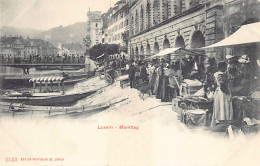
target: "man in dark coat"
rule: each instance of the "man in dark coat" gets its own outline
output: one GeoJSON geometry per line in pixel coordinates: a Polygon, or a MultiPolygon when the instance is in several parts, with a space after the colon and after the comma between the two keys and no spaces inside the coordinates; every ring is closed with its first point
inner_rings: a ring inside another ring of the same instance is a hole
{"type": "Polygon", "coordinates": [[[136,68],[132,62],[129,67],[128,73],[129,73],[130,87],[133,88],[134,88],[135,80],[136,68]]]}
{"type": "Polygon", "coordinates": [[[144,62],[141,63],[140,76],[142,80],[142,82],[147,82],[148,80],[148,75],[146,67],[144,62]]]}

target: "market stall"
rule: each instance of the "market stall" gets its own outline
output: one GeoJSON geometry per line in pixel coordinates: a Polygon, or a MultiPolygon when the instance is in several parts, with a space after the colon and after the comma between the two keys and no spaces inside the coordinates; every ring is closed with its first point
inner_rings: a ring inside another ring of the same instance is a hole
{"type": "MultiPolygon", "coordinates": [[[[259,128],[260,121],[260,105],[259,101],[260,97],[259,88],[259,75],[260,67],[259,62],[260,60],[259,53],[257,50],[256,55],[246,56],[248,55],[242,55],[239,60],[242,74],[244,69],[241,67],[246,63],[250,66],[251,70],[247,75],[251,75],[251,77],[248,77],[246,84],[232,87],[232,95],[233,93],[232,101],[234,114],[233,117],[233,125],[239,128],[245,133],[251,132],[250,128],[259,128]],[[248,89],[250,93],[237,93],[237,89],[240,88],[239,86],[243,86],[248,89]],[[256,75],[252,75],[255,71],[256,75]]],[[[237,31],[228,37],[216,43],[199,49],[223,48],[230,48],[234,49],[249,48],[249,55],[252,51],[252,46],[259,50],[260,39],[260,35],[259,31],[260,27],[260,22],[256,22],[258,23],[254,23],[241,26],[237,31]]],[[[231,56],[236,56],[235,54],[231,56]]]]}
{"type": "MultiPolygon", "coordinates": [[[[184,79],[180,78],[175,78],[175,75],[174,78],[176,80],[179,91],[180,96],[178,96],[172,100],[172,109],[177,112],[179,120],[186,124],[193,125],[208,125],[210,120],[210,116],[212,112],[212,100],[205,98],[203,83],[199,80],[194,78],[188,78],[184,79]],[[200,93],[195,93],[199,91],[200,93]]],[[[187,60],[187,55],[194,56],[206,56],[199,53],[186,49],[178,47],[179,48],[168,48],[162,51],[157,54],[150,57],[147,59],[165,59],[170,58],[168,59],[174,60],[172,59],[179,61],[179,65],[180,73],[184,73],[181,71],[185,70],[185,66],[183,66],[183,61],[185,57],[187,60]]],[[[189,66],[197,70],[197,65],[195,61],[194,66],[189,66]]]]}

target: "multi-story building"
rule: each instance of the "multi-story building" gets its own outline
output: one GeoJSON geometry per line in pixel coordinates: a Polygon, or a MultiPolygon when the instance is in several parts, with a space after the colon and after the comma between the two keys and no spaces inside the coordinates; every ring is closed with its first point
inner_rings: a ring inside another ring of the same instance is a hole
{"type": "MultiPolygon", "coordinates": [[[[108,30],[107,32],[108,28],[108,15],[109,14],[105,13],[103,15],[102,13],[101,20],[101,28],[99,34],[99,43],[106,44],[108,43],[108,30]]],[[[110,7],[110,9],[108,11],[112,9],[110,7]]]]}
{"type": "Polygon", "coordinates": [[[87,35],[91,41],[91,45],[90,47],[94,46],[95,45],[100,43],[99,38],[99,34],[101,27],[101,11],[90,11],[90,8],[87,14],[88,18],[87,25],[87,35]]]}
{"type": "Polygon", "coordinates": [[[0,46],[0,52],[1,56],[5,57],[6,58],[12,59],[17,58],[24,58],[25,54],[24,49],[24,39],[20,36],[21,37],[15,36],[17,37],[11,37],[13,36],[8,37],[4,36],[6,37],[1,37],[0,46]]]}
{"type": "Polygon", "coordinates": [[[127,33],[129,25],[128,17],[129,7],[128,2],[127,4],[126,0],[119,0],[115,5],[113,9],[108,11],[107,16],[108,14],[108,44],[118,44],[121,46],[125,46],[127,45],[127,41],[123,39],[123,34],[126,33],[127,33]]]}
{"type": "Polygon", "coordinates": [[[51,55],[56,55],[58,51],[56,47],[55,47],[50,43],[46,41],[39,39],[31,39],[27,37],[25,40],[22,36],[18,37],[11,37],[13,36],[8,37],[4,36],[6,37],[1,37],[0,44],[0,52],[1,56],[14,60],[15,58],[24,59],[30,59],[30,57],[37,56],[41,57],[41,59],[43,59],[48,55],[53,54],[51,55]]]}
{"type": "MultiPolygon", "coordinates": [[[[217,0],[176,0],[139,0],[130,10],[130,38],[129,53],[132,57],[140,55],[148,55],[155,54],[166,48],[173,47],[184,47],[189,49],[202,47],[216,42],[223,38],[222,24],[223,8],[221,1],[217,0]]],[[[216,53],[212,51],[207,54],[214,56],[216,53]]]]}
{"type": "MultiPolygon", "coordinates": [[[[224,13],[224,34],[225,38],[229,36],[239,29],[242,25],[250,24],[251,23],[260,22],[260,1],[256,0],[225,0],[223,11],[224,13]]],[[[226,53],[226,54],[239,55],[248,54],[252,62],[256,64],[256,58],[260,59],[260,46],[256,44],[251,44],[251,45],[225,49],[226,53]]]]}
{"type": "MultiPolygon", "coordinates": [[[[130,13],[129,17],[130,21],[130,36],[128,49],[128,53],[132,58],[141,55],[150,55],[155,54],[166,48],[173,47],[184,47],[190,49],[200,48],[201,47],[210,45],[219,41],[235,32],[240,26],[246,23],[259,21],[259,1],[255,0],[138,0],[130,9],[130,13]]],[[[218,59],[223,59],[223,56],[228,49],[210,49],[205,52],[208,57],[215,57],[218,59]]]]}

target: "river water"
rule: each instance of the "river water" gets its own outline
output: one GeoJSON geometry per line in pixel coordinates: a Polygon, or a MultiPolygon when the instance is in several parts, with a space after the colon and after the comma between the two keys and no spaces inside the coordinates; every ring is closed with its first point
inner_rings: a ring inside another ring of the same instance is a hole
{"type": "MultiPolygon", "coordinates": [[[[97,87],[97,89],[103,86],[104,85],[99,85],[94,83],[97,81],[100,82],[99,78],[95,78],[93,79],[89,79],[85,81],[79,82],[74,85],[66,85],[65,83],[65,89],[66,93],[75,93],[79,92],[90,91],[96,89],[95,87],[97,87]]],[[[1,75],[23,75],[23,70],[18,68],[10,67],[6,67],[0,66],[1,75]]],[[[61,73],[64,71],[58,70],[52,70],[42,71],[38,71],[32,68],[31,70],[30,68],[30,75],[35,75],[33,74],[40,75],[47,75],[49,76],[54,75],[58,75],[56,74],[61,73]]],[[[7,89],[2,89],[0,90],[4,93],[7,91],[14,91],[12,90],[19,91],[24,91],[24,90],[28,91],[32,91],[32,87],[27,87],[21,86],[23,87],[14,87],[7,89]]],[[[53,90],[59,89],[60,88],[56,85],[54,85],[53,88],[53,90]]],[[[38,85],[36,87],[36,93],[40,89],[38,85]]],[[[45,85],[43,83],[42,88],[43,91],[45,89],[45,85]]],[[[71,72],[77,72],[75,71],[68,71],[71,72]]],[[[84,99],[83,102],[84,104],[84,99]]]]}

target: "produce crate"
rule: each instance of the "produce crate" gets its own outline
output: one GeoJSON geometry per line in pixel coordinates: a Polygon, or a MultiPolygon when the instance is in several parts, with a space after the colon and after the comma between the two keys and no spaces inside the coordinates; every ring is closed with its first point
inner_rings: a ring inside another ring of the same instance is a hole
{"type": "Polygon", "coordinates": [[[183,110],[182,115],[182,122],[190,126],[203,126],[207,125],[207,114],[208,110],[202,109],[197,109],[193,110],[183,110]]]}

